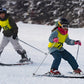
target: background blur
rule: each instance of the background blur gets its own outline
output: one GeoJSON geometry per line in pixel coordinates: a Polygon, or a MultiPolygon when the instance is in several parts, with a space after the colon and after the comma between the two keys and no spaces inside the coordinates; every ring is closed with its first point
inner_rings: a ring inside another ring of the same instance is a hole
{"type": "Polygon", "coordinates": [[[0,0],[0,6],[7,8],[8,12],[9,13],[10,13],[15,20],[16,22],[21,21],[25,23],[40,24],[42,24],[53,25],[53,21],[56,19],[61,18],[59,17],[64,17],[68,19],[70,23],[70,27],[78,28],[79,27],[84,27],[84,0],[0,0]]]}

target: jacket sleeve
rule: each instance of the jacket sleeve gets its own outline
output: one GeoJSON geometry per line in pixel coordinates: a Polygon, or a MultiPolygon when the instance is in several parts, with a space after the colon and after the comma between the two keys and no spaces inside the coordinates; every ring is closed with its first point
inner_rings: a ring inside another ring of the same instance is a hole
{"type": "Polygon", "coordinates": [[[53,31],[50,36],[49,38],[49,42],[53,43],[53,39],[57,37],[58,33],[57,31],[53,31]]]}
{"type": "Polygon", "coordinates": [[[9,23],[12,28],[13,32],[13,34],[17,34],[18,32],[18,28],[14,20],[10,17],[9,18],[9,23]]]}
{"type": "Polygon", "coordinates": [[[66,43],[69,45],[74,45],[75,40],[70,39],[69,36],[68,36],[65,42],[66,43]]]}

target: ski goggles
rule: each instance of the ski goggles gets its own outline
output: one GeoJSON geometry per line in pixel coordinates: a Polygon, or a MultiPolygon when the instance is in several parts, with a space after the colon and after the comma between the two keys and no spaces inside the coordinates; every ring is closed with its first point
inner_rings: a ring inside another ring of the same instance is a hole
{"type": "Polygon", "coordinates": [[[59,20],[58,22],[57,20],[56,25],[64,28],[68,28],[70,26],[67,24],[61,24],[59,20]]]}
{"type": "Polygon", "coordinates": [[[64,28],[68,28],[70,26],[67,24],[62,24],[63,29],[64,28]]]}

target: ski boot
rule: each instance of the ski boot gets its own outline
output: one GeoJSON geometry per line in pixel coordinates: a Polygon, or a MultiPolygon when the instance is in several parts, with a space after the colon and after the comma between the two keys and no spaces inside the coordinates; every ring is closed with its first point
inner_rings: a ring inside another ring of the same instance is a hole
{"type": "Polygon", "coordinates": [[[50,70],[50,74],[57,75],[61,75],[61,74],[58,70],[52,69],[50,70]]]}
{"type": "Polygon", "coordinates": [[[31,61],[30,57],[28,60],[27,55],[28,54],[24,54],[20,56],[23,58],[19,61],[21,63],[26,62],[30,62],[31,61]]]}
{"type": "Polygon", "coordinates": [[[20,63],[27,62],[30,60],[26,57],[23,58],[19,61],[20,63]]]}
{"type": "Polygon", "coordinates": [[[31,60],[27,58],[27,55],[25,50],[22,51],[18,50],[17,49],[17,53],[20,54],[22,59],[19,61],[21,63],[30,61],[31,60]]]}
{"type": "Polygon", "coordinates": [[[79,68],[75,70],[72,72],[75,74],[82,74],[82,72],[79,68]]]}

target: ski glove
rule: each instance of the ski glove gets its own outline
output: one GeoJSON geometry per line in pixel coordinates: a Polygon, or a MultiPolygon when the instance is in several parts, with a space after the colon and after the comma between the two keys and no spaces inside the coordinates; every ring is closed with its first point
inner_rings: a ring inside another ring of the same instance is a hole
{"type": "Polygon", "coordinates": [[[57,42],[55,43],[59,42],[59,39],[58,38],[54,38],[53,41],[53,42],[57,42]]]}
{"type": "Polygon", "coordinates": [[[78,40],[73,43],[76,45],[77,45],[77,44],[81,46],[81,42],[78,40]]]}
{"type": "Polygon", "coordinates": [[[15,40],[17,38],[17,34],[13,34],[13,37],[11,37],[15,40]]]}

